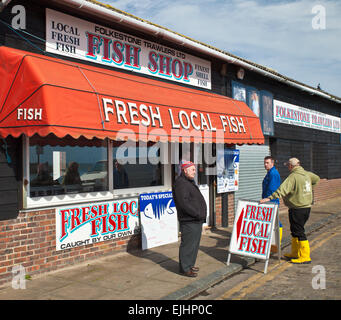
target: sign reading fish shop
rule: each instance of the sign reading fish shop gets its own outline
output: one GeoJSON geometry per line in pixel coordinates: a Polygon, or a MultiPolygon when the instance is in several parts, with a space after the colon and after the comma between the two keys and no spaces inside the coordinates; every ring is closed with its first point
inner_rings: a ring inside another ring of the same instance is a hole
{"type": "Polygon", "coordinates": [[[83,20],[50,9],[46,9],[46,51],[75,58],[98,63],[104,65],[119,68],[161,78],[204,88],[211,89],[211,64],[210,62],[159,44],[155,43],[106,27],[83,20]]]}
{"type": "Polygon", "coordinates": [[[140,194],[140,210],[141,222],[142,244],[142,248],[143,250],[154,247],[171,243],[178,241],[178,230],[177,213],[173,199],[172,192],[163,192],[159,193],[140,194]]]}
{"type": "Polygon", "coordinates": [[[139,232],[139,225],[138,202],[137,198],[123,200],[83,204],[77,206],[56,208],[56,250],[63,250],[104,241],[113,240],[132,235],[139,232]]]}

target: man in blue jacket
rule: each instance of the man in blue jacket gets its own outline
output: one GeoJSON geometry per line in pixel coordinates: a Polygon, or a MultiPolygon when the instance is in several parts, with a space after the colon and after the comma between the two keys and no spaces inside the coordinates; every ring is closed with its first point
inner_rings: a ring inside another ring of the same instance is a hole
{"type": "MultiPolygon", "coordinates": [[[[274,165],[275,161],[273,157],[271,156],[266,156],[264,159],[264,167],[267,171],[267,173],[263,180],[262,187],[262,199],[269,197],[272,193],[278,189],[281,183],[280,175],[278,171],[275,167],[274,165]]],[[[281,222],[279,220],[280,232],[280,242],[281,244],[282,234],[282,230],[283,230],[281,222]]],[[[276,203],[279,207],[279,199],[273,199],[275,200],[271,200],[271,202],[276,203]]],[[[277,252],[277,247],[273,246],[271,248],[272,253],[273,252],[277,252]]]]}

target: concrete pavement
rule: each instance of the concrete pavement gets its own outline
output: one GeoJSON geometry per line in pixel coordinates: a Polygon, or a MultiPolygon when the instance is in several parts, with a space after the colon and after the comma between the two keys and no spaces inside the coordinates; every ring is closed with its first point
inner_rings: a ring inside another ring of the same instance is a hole
{"type": "MultiPolygon", "coordinates": [[[[255,259],[241,257],[233,255],[229,267],[226,263],[232,227],[205,230],[202,237],[197,263],[200,268],[199,276],[195,278],[189,278],[178,274],[178,251],[179,243],[170,244],[144,251],[139,250],[127,253],[122,253],[97,259],[86,263],[41,275],[33,276],[25,282],[25,289],[13,289],[11,284],[0,287],[0,300],[18,300],[22,299],[37,300],[169,300],[183,300],[191,298],[213,285],[233,275],[246,267],[255,263],[255,259]]],[[[306,230],[308,234],[316,230],[325,224],[332,223],[335,218],[341,214],[341,196],[331,200],[319,203],[313,206],[310,218],[306,226],[306,230]]],[[[284,228],[282,249],[290,244],[290,235],[287,211],[282,211],[279,216],[284,228]]],[[[270,260],[269,265],[273,264],[278,262],[276,254],[270,260]]],[[[284,253],[290,249],[283,249],[284,253]]]]}

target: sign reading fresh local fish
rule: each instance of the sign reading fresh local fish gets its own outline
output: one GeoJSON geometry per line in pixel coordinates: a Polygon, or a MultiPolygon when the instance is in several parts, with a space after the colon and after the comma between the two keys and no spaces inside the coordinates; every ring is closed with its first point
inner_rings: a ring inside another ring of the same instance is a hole
{"type": "Polygon", "coordinates": [[[165,46],[142,39],[136,37],[116,30],[83,20],[50,9],[46,9],[46,51],[57,54],[98,63],[103,65],[115,67],[149,75],[204,88],[211,89],[211,64],[210,62],[165,46]]]}
{"type": "Polygon", "coordinates": [[[277,204],[261,204],[253,201],[239,200],[238,203],[229,250],[232,253],[262,259],[268,259],[269,257],[272,238],[275,225],[277,210],[277,204]]]}
{"type": "Polygon", "coordinates": [[[131,236],[139,231],[138,198],[120,200],[97,203],[80,204],[79,206],[69,206],[56,209],[56,250],[63,250],[109,240],[113,240],[127,236],[131,236]]]}
{"type": "Polygon", "coordinates": [[[160,193],[140,194],[140,210],[141,222],[142,244],[142,250],[178,241],[178,224],[176,207],[173,199],[172,192],[164,192],[160,193]]]}
{"type": "Polygon", "coordinates": [[[341,119],[337,117],[301,107],[287,103],[281,101],[275,100],[273,101],[274,111],[274,121],[277,122],[293,125],[306,127],[319,130],[332,132],[337,133],[341,133],[341,119]]]}

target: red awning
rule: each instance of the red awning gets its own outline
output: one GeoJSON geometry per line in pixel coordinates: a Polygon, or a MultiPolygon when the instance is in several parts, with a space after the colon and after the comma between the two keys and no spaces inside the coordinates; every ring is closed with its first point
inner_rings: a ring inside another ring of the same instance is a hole
{"type": "Polygon", "coordinates": [[[194,142],[204,138],[203,142],[223,142],[231,144],[264,144],[264,139],[258,117],[251,111],[245,103],[223,96],[124,73],[71,62],[0,46],[0,137],[11,135],[15,137],[24,134],[30,137],[36,133],[44,137],[51,133],[60,138],[69,135],[75,138],[82,136],[88,139],[96,138],[144,140],[155,141],[182,141],[187,138],[194,142]]]}

